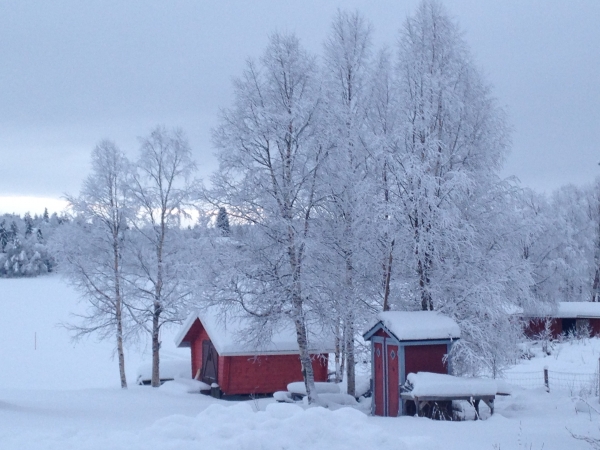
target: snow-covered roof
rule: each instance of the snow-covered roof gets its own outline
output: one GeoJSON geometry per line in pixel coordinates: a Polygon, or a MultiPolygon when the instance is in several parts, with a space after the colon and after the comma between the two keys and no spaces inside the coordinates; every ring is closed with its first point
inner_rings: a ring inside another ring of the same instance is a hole
{"type": "Polygon", "coordinates": [[[564,318],[600,318],[600,303],[594,302],[559,302],[556,308],[547,308],[546,310],[535,313],[529,313],[523,314],[527,317],[541,317],[564,318]]]}
{"type": "MultiPolygon", "coordinates": [[[[205,308],[189,315],[175,339],[176,347],[186,347],[190,345],[190,341],[185,341],[186,336],[193,325],[198,319],[206,331],[219,355],[224,356],[292,354],[298,354],[299,350],[295,329],[292,323],[283,324],[274,331],[269,341],[259,346],[254,345],[243,338],[244,334],[252,325],[249,317],[238,316],[224,318],[216,308],[205,308]]],[[[309,353],[333,353],[335,348],[332,335],[323,330],[316,330],[312,327],[309,331],[309,353]]]]}
{"type": "Polygon", "coordinates": [[[459,339],[461,334],[460,328],[454,320],[436,311],[386,311],[380,312],[377,316],[377,322],[363,335],[366,340],[370,339],[381,325],[396,338],[401,341],[433,340],[446,339],[459,339]]]}
{"type": "Polygon", "coordinates": [[[457,397],[480,396],[495,396],[499,390],[496,381],[492,379],[457,377],[449,375],[424,372],[408,374],[407,379],[413,388],[410,392],[414,397],[439,396],[457,397]]]}

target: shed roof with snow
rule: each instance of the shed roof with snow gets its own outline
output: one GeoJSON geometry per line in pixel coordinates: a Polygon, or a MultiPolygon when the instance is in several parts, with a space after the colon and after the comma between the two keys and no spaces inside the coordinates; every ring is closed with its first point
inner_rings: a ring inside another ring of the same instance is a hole
{"type": "Polygon", "coordinates": [[[381,328],[399,341],[411,341],[456,339],[460,338],[461,334],[459,325],[451,318],[436,311],[385,311],[378,314],[376,323],[366,332],[363,335],[364,339],[368,340],[381,328]]]}
{"type": "MultiPolygon", "coordinates": [[[[230,317],[225,318],[216,308],[204,308],[189,315],[175,339],[176,347],[190,347],[191,339],[191,331],[197,319],[206,331],[219,355],[224,356],[241,356],[245,355],[254,356],[261,355],[298,354],[299,350],[295,328],[291,322],[279,326],[273,333],[270,340],[259,345],[254,345],[243,337],[246,331],[252,327],[251,318],[242,316],[230,317]]],[[[324,330],[316,330],[314,326],[309,331],[309,353],[333,353],[335,348],[333,336],[324,330]]]]}

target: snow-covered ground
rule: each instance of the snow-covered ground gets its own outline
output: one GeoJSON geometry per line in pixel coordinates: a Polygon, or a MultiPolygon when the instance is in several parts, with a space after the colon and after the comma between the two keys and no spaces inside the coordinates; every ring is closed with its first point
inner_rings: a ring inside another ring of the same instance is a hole
{"type": "MultiPolygon", "coordinates": [[[[201,395],[185,393],[189,386],[172,381],[157,389],[135,386],[125,391],[118,388],[117,362],[112,359],[112,343],[86,340],[73,345],[67,331],[55,324],[69,320],[69,314],[78,310],[77,295],[56,276],[23,280],[0,280],[0,300],[3,310],[0,320],[0,449],[140,449],[149,450],[214,448],[219,449],[461,449],[589,449],[588,443],[572,439],[570,432],[600,437],[600,417],[584,403],[572,399],[568,391],[536,389],[514,389],[512,396],[497,398],[496,414],[481,421],[443,422],[413,417],[387,418],[371,417],[361,412],[365,407],[330,410],[323,408],[304,409],[295,404],[277,404],[271,399],[242,402],[226,402],[201,395]]],[[[600,353],[600,339],[557,345],[550,356],[543,357],[536,347],[532,350],[537,356],[516,366],[508,373],[539,373],[546,364],[553,371],[589,373],[596,370],[600,353]]],[[[128,377],[133,386],[137,365],[148,358],[148,350],[142,346],[127,350],[128,377]]],[[[166,334],[162,339],[166,357],[175,360],[189,358],[188,350],[176,350],[166,334]]],[[[590,405],[600,409],[599,399],[589,398],[590,405]]],[[[483,414],[487,415],[487,407],[481,406],[483,414]]]]}
{"type": "MultiPolygon", "coordinates": [[[[60,324],[77,322],[73,314],[83,313],[83,305],[78,302],[78,294],[63,281],[59,275],[54,274],[49,276],[23,279],[0,279],[0,303],[2,311],[0,315],[0,379],[0,388],[69,389],[119,387],[120,383],[113,341],[99,341],[94,337],[85,338],[76,343],[71,341],[71,333],[60,324]]],[[[144,342],[126,348],[126,371],[130,385],[135,382],[138,366],[150,358],[150,349],[144,342]]],[[[189,349],[176,349],[172,338],[178,330],[174,329],[165,331],[162,337],[162,360],[189,360],[189,349]]]]}

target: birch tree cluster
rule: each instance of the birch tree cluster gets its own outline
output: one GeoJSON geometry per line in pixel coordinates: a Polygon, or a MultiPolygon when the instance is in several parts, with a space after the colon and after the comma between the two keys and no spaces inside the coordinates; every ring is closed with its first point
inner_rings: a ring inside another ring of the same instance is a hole
{"type": "Polygon", "coordinates": [[[231,238],[225,243],[220,237],[214,245],[205,295],[214,302],[255,317],[251,332],[259,339],[283,319],[295,323],[309,401],[315,400],[307,343],[315,330],[327,329],[336,336],[337,378],[345,369],[350,395],[355,393],[354,370],[361,343],[358,337],[379,310],[438,310],[458,320],[464,336],[454,350],[453,365],[459,372],[499,371],[515,357],[517,326],[510,318],[510,308],[533,303],[531,262],[522,256],[522,243],[527,237],[518,220],[521,216],[519,190],[498,175],[510,143],[505,115],[472,58],[458,26],[437,1],[425,0],[401,27],[396,46],[376,50],[372,43],[372,27],[360,13],[339,11],[333,21],[321,55],[310,55],[294,34],[274,33],[260,60],[249,60],[242,75],[234,82],[234,103],[223,111],[213,137],[220,165],[204,198],[216,209],[225,206],[234,225],[231,238]]]}
{"type": "Polygon", "coordinates": [[[508,121],[472,56],[459,27],[437,0],[423,0],[413,14],[403,21],[390,46],[374,48],[372,24],[359,12],[337,11],[320,54],[311,54],[293,33],[273,33],[260,59],[250,60],[233,84],[233,103],[222,111],[212,137],[219,163],[208,187],[200,188],[193,178],[196,167],[188,144],[181,130],[158,127],[140,141],[139,158],[131,162],[112,141],[101,141],[92,153],[92,171],[78,196],[69,197],[71,220],[56,233],[53,247],[67,277],[86,299],[89,311],[72,327],[78,336],[94,333],[115,340],[122,386],[126,388],[123,343],[144,335],[151,340],[153,359],[152,386],[160,383],[160,331],[165,326],[180,322],[191,309],[211,306],[227,316],[242,316],[251,323],[242,338],[260,347],[285,325],[295,330],[309,402],[318,402],[309,351],[327,335],[334,336],[336,380],[347,379],[348,393],[354,396],[356,364],[369,359],[361,336],[381,310],[437,310],[457,320],[463,333],[450,356],[455,373],[496,375],[518,357],[517,344],[523,332],[512,314],[518,309],[531,311],[561,301],[600,301],[600,182],[586,187],[565,186],[549,197],[521,188],[515,180],[501,178],[500,172],[510,146],[508,121]],[[193,229],[182,226],[192,210],[200,215],[193,229]]]}
{"type": "Polygon", "coordinates": [[[186,208],[194,190],[192,175],[195,169],[189,145],[182,131],[158,126],[140,141],[139,159],[133,162],[110,140],[101,141],[92,152],[92,172],[87,178],[79,195],[67,197],[72,220],[60,228],[53,240],[53,247],[63,273],[74,287],[79,290],[87,306],[86,312],[69,326],[78,338],[93,333],[102,338],[114,339],[122,388],[127,387],[124,348],[127,341],[144,336],[150,341],[152,352],[152,387],[160,386],[160,359],[161,329],[173,323],[180,323],[186,312],[191,293],[189,280],[193,280],[191,253],[183,242],[185,235],[181,222],[188,214],[186,208]]]}

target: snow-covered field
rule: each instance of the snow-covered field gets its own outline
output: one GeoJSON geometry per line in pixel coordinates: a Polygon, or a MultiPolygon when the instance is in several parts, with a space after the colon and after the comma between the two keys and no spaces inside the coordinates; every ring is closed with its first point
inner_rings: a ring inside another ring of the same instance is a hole
{"type": "MultiPolygon", "coordinates": [[[[127,370],[131,388],[125,391],[120,390],[116,361],[112,359],[112,344],[91,339],[74,344],[70,340],[68,331],[55,325],[69,320],[69,314],[78,310],[77,295],[56,276],[35,279],[0,280],[0,359],[0,449],[145,449],[343,449],[348,448],[371,449],[588,449],[590,445],[572,438],[570,432],[600,437],[600,416],[580,401],[573,400],[567,391],[536,389],[515,389],[512,395],[497,399],[496,414],[481,421],[442,422],[416,417],[385,418],[371,417],[356,409],[343,407],[334,411],[322,408],[303,409],[294,404],[277,404],[271,399],[242,402],[227,402],[196,394],[186,394],[184,385],[171,382],[158,389],[133,386],[137,366],[148,357],[148,350],[142,345],[128,349],[127,370]]],[[[513,368],[508,374],[539,373],[546,364],[553,371],[590,373],[596,370],[600,353],[600,339],[556,345],[551,356],[543,357],[536,347],[532,350],[537,356],[513,368]]],[[[175,349],[171,341],[176,329],[163,336],[164,358],[175,360],[189,358],[187,351],[175,349]]],[[[590,405],[600,409],[598,399],[589,398],[590,405]]]]}

